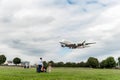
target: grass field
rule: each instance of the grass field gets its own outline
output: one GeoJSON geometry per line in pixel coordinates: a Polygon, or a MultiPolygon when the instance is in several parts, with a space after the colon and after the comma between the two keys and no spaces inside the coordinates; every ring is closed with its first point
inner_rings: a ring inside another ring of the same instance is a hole
{"type": "Polygon", "coordinates": [[[120,70],[116,69],[117,70],[113,69],[96,69],[80,68],[53,68],[52,72],[50,73],[36,73],[36,69],[34,68],[27,69],[15,67],[0,67],[0,80],[120,80],[120,70]]]}

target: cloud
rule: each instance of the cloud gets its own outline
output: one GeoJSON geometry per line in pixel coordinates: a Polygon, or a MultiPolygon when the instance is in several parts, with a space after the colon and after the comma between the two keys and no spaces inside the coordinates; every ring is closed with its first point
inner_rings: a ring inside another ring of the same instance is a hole
{"type": "Polygon", "coordinates": [[[110,55],[115,56],[119,56],[118,51],[119,53],[119,47],[120,47],[118,43],[120,39],[119,38],[120,31],[119,26],[119,16],[120,12],[119,11],[119,7],[120,9],[119,3],[120,1],[114,0],[105,0],[105,2],[102,0],[85,0],[87,1],[81,0],[82,1],[74,0],[62,0],[58,1],[54,0],[27,0],[25,1],[21,0],[15,1],[17,0],[2,0],[0,3],[0,35],[1,36],[0,41],[0,52],[6,55],[8,59],[8,60],[12,59],[17,56],[21,57],[23,60],[27,60],[27,59],[33,63],[35,63],[38,58],[39,60],[39,57],[43,57],[43,59],[47,61],[51,60],[56,61],[79,61],[86,60],[88,57],[93,56],[102,59],[101,57],[103,56],[103,58],[110,55]],[[59,42],[59,41],[63,39],[67,39],[74,42],[82,42],[83,40],[87,40],[87,42],[97,42],[97,44],[93,45],[91,45],[91,47],[84,49],[80,49],[70,50],[67,48],[61,48],[59,42]],[[116,51],[116,54],[112,54],[115,53],[116,51]]]}

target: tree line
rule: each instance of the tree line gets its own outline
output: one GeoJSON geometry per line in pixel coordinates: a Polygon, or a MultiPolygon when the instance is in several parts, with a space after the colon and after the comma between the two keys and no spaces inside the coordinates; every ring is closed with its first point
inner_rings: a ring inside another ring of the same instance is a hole
{"type": "MultiPolygon", "coordinates": [[[[7,58],[6,57],[5,55],[0,55],[0,65],[4,64],[5,63],[7,58]]],[[[13,60],[13,63],[17,65],[17,64],[21,63],[21,59],[17,57],[16,56],[13,60]]]]}
{"type": "MultiPolygon", "coordinates": [[[[82,67],[95,68],[114,68],[118,65],[120,64],[120,57],[118,58],[118,62],[115,61],[114,57],[107,57],[104,61],[103,59],[100,63],[99,60],[97,58],[93,57],[89,57],[87,61],[86,62],[82,62],[84,61],[78,63],[72,62],[65,62],[67,63],[62,62],[58,62],[56,63],[52,61],[47,62],[50,63],[52,63],[52,66],[55,67],[82,67]]],[[[45,64],[47,64],[45,60],[44,63],[45,64]]]]}
{"type": "MultiPolygon", "coordinates": [[[[52,65],[52,67],[82,67],[97,68],[114,68],[118,65],[120,65],[120,57],[118,57],[118,62],[115,61],[114,57],[107,57],[104,61],[103,59],[100,63],[99,60],[97,58],[93,57],[89,57],[86,62],[82,62],[84,61],[77,63],[73,62],[69,62],[63,63],[65,62],[60,62],[48,61],[48,62],[44,61],[43,62],[44,66],[46,66],[47,68],[48,64],[49,63],[53,64],[52,65]]],[[[4,55],[0,55],[0,65],[5,63],[6,59],[6,56],[4,55]]],[[[16,56],[13,60],[13,63],[17,65],[17,64],[21,63],[21,59],[17,57],[16,56]]]]}

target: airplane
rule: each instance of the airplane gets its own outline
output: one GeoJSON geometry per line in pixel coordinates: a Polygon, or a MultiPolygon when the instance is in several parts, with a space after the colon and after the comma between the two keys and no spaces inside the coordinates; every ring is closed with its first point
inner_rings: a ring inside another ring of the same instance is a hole
{"type": "Polygon", "coordinates": [[[81,43],[77,43],[77,44],[69,42],[69,41],[62,40],[60,43],[61,45],[61,47],[67,47],[71,49],[82,48],[91,47],[87,45],[94,44],[95,44],[95,42],[93,43],[86,43],[86,41],[84,41],[81,43]]]}

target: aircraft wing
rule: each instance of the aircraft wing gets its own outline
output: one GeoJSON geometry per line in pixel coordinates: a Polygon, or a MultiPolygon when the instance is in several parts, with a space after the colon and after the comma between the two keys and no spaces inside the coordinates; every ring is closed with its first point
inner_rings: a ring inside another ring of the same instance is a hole
{"type": "Polygon", "coordinates": [[[93,43],[85,43],[85,45],[93,44],[97,44],[95,42],[93,43]]]}

